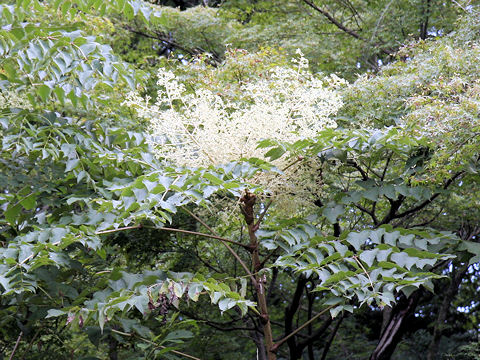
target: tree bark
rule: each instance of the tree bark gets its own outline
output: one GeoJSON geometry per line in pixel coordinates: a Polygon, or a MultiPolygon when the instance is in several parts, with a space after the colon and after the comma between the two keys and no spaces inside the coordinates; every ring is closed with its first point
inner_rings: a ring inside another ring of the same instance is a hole
{"type": "Polygon", "coordinates": [[[267,360],[267,356],[265,351],[264,340],[263,335],[257,331],[253,331],[253,339],[257,347],[257,360],[267,360]]]}
{"type": "Polygon", "coordinates": [[[438,347],[443,333],[445,328],[445,324],[451,304],[457,293],[462,280],[468,268],[468,264],[465,264],[453,270],[449,285],[447,290],[443,294],[444,298],[438,311],[438,315],[437,319],[435,323],[434,331],[432,340],[429,347],[427,355],[427,360],[433,360],[437,359],[438,347]]]}
{"type": "MultiPolygon", "coordinates": [[[[293,320],[294,316],[298,309],[300,305],[300,300],[302,296],[304,288],[308,280],[302,275],[301,275],[297,283],[296,289],[293,296],[292,300],[289,306],[285,310],[285,335],[289,334],[294,331],[293,324],[293,320]]],[[[301,352],[299,353],[295,336],[293,336],[287,340],[287,344],[289,348],[290,352],[290,359],[293,360],[299,359],[301,356],[301,352]]]]}
{"type": "Polygon", "coordinates": [[[259,224],[255,224],[254,207],[256,200],[256,196],[248,191],[247,190],[240,200],[242,205],[241,208],[246,223],[248,227],[248,231],[250,242],[251,259],[254,272],[254,282],[260,314],[260,321],[263,326],[263,333],[265,345],[265,349],[268,360],[276,360],[276,355],[273,349],[273,337],[267,304],[267,295],[265,287],[266,283],[266,276],[259,273],[262,268],[262,263],[259,256],[259,243],[255,233],[258,228],[259,224]]]}
{"type": "Polygon", "coordinates": [[[343,320],[345,316],[345,314],[341,314],[343,315],[338,319],[337,323],[334,328],[329,337],[324,347],[324,350],[322,354],[321,360],[326,360],[327,355],[330,349],[331,344],[332,344],[335,337],[343,320]]]}
{"type": "Polygon", "coordinates": [[[398,303],[392,309],[390,318],[381,335],[379,342],[370,357],[370,360],[388,360],[392,355],[396,347],[401,340],[402,336],[405,331],[407,319],[413,314],[417,306],[423,291],[422,289],[418,289],[405,300],[398,303]]]}

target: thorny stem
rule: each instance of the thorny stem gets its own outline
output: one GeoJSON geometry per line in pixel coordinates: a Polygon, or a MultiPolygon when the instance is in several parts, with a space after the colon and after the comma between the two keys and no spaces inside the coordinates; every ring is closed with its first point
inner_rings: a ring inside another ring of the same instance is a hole
{"type": "Polygon", "coordinates": [[[250,240],[250,246],[252,250],[251,255],[253,270],[256,274],[254,283],[255,288],[260,312],[260,320],[263,326],[263,333],[268,360],[276,360],[276,355],[273,349],[273,337],[267,304],[267,295],[265,289],[266,278],[260,274],[257,274],[262,268],[262,264],[259,257],[258,240],[255,233],[258,228],[259,223],[255,223],[254,208],[256,201],[256,196],[247,190],[240,200],[240,207],[246,223],[248,227],[248,233],[250,240]]]}

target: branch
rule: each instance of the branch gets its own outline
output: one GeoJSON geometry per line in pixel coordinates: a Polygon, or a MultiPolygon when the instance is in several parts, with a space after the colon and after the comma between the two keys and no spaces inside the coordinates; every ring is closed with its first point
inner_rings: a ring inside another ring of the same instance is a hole
{"type": "Polygon", "coordinates": [[[324,350],[322,355],[321,360],[325,360],[331,345],[334,339],[343,320],[345,316],[342,313],[342,315],[339,319],[333,330],[324,347],[324,350]]]}
{"type": "MultiPolygon", "coordinates": [[[[339,21],[336,19],[326,11],[317,6],[313,1],[307,0],[303,0],[303,2],[324,16],[333,24],[338,28],[345,32],[346,33],[359,40],[369,43],[369,40],[361,36],[356,32],[353,30],[348,28],[339,21]]],[[[387,55],[391,55],[394,53],[393,52],[389,50],[384,48],[380,48],[380,51],[387,55]]],[[[384,44],[380,44],[378,45],[382,45],[384,44]]]]}
{"type": "Polygon", "coordinates": [[[353,160],[347,160],[347,165],[349,165],[353,167],[359,171],[361,175],[363,180],[365,181],[369,179],[368,174],[353,160]]]}
{"type": "MultiPolygon", "coordinates": [[[[293,330],[293,318],[299,307],[304,288],[307,282],[306,276],[301,275],[297,283],[296,288],[291,301],[290,305],[286,307],[285,312],[285,321],[284,319],[285,327],[285,335],[286,335],[293,330]]],[[[289,340],[289,338],[285,338],[288,342],[290,348],[296,348],[295,338],[289,340]]]]}
{"type": "MultiPolygon", "coordinates": [[[[374,225],[377,225],[378,223],[378,219],[377,219],[375,214],[373,210],[369,210],[361,205],[357,204],[354,204],[355,208],[356,207],[363,212],[369,215],[372,219],[374,223],[374,225]]],[[[374,205],[376,203],[375,201],[374,205]]]]}
{"type": "Polygon", "coordinates": [[[230,327],[224,327],[233,324],[239,321],[239,319],[234,319],[225,323],[208,320],[205,319],[197,316],[189,312],[182,310],[179,312],[197,321],[203,322],[209,326],[222,331],[235,331],[240,330],[251,331],[255,330],[255,328],[245,327],[234,326],[230,327]]]}
{"type": "MultiPolygon", "coordinates": [[[[177,42],[165,36],[164,34],[157,32],[153,35],[137,30],[130,26],[127,25],[123,28],[135,34],[160,41],[173,48],[176,48],[183,51],[187,53],[193,57],[198,55],[202,53],[206,53],[206,51],[200,48],[196,48],[190,49],[185,47],[181,45],[177,42]]],[[[212,55],[212,60],[207,60],[208,63],[213,66],[217,66],[220,61],[213,53],[212,55]]]]}
{"type": "Polygon", "coordinates": [[[15,345],[9,358],[9,360],[12,360],[19,344],[23,335],[23,331],[20,331],[19,335],[16,341],[15,345]]]}
{"type": "Polygon", "coordinates": [[[380,179],[382,181],[384,180],[387,170],[393,154],[393,150],[392,152],[388,157],[386,163],[386,164],[382,173],[382,175],[380,179]]]}
{"type": "MultiPolygon", "coordinates": [[[[444,207],[441,207],[440,209],[431,219],[423,221],[422,223],[412,224],[414,225],[409,225],[410,228],[418,227],[422,227],[426,226],[436,220],[440,214],[444,211],[444,207]]],[[[400,221],[400,224],[404,223],[402,222],[404,221],[400,221]]]]}
{"type": "MultiPolygon", "coordinates": [[[[422,209],[428,205],[436,199],[436,198],[442,193],[438,192],[434,194],[431,197],[420,204],[412,208],[394,216],[394,218],[400,218],[406,216],[410,214],[418,211],[422,209]]],[[[443,187],[443,190],[446,190],[455,180],[457,178],[462,175],[465,171],[459,171],[447,181],[446,182],[443,187]]]]}
{"type": "Polygon", "coordinates": [[[264,210],[259,217],[258,221],[256,223],[254,226],[255,229],[258,229],[260,225],[261,222],[266,214],[268,210],[268,209],[272,203],[272,200],[270,200],[267,205],[266,205],[264,210]]]}
{"type": "Polygon", "coordinates": [[[327,319],[317,331],[306,339],[299,343],[298,347],[302,349],[304,348],[313,342],[323,334],[328,328],[331,324],[333,320],[330,316],[327,319]]]}
{"type": "Polygon", "coordinates": [[[222,241],[231,243],[242,247],[246,249],[250,249],[249,245],[244,244],[228,239],[219,236],[207,234],[199,232],[192,231],[174,228],[164,227],[160,228],[156,229],[174,232],[184,233],[186,234],[200,236],[214,239],[222,241]]]}
{"type": "MultiPolygon", "coordinates": [[[[217,237],[227,249],[235,258],[240,264],[250,278],[252,282],[255,287],[257,286],[257,282],[255,278],[252,273],[243,261],[239,256],[228,244],[225,240],[228,240],[223,238],[213,235],[217,237]]],[[[196,215],[189,210],[185,208],[182,208],[195,219],[201,223],[204,226],[211,232],[215,235],[215,231],[212,228],[196,215]]],[[[237,243],[239,244],[243,247],[247,245],[243,244],[237,243]]]]}
{"type": "Polygon", "coordinates": [[[393,218],[394,220],[397,211],[400,207],[406,197],[404,195],[400,194],[397,200],[393,200],[389,198],[387,198],[390,203],[390,207],[389,211],[377,226],[377,227],[381,225],[389,223],[393,218]]]}
{"type": "MultiPolygon", "coordinates": [[[[154,342],[142,337],[135,334],[122,332],[114,329],[112,327],[111,331],[120,335],[132,337],[136,337],[145,342],[155,346],[162,349],[166,349],[167,347],[158,344],[154,342]]],[[[185,353],[175,350],[169,350],[173,353],[180,356],[193,360],[201,360],[201,359],[185,353]]]]}
{"type": "Polygon", "coordinates": [[[331,305],[313,317],[288,335],[274,344],[272,351],[277,351],[280,346],[291,337],[295,335],[304,328],[314,321],[319,317],[334,307],[334,305],[331,305]]]}
{"type": "Polygon", "coordinates": [[[305,3],[315,10],[320,13],[327,18],[330,22],[343,31],[357,39],[364,41],[368,40],[364,38],[354,31],[346,27],[327,12],[324,10],[318,7],[313,1],[307,0],[303,0],[304,2],[305,3]]]}
{"type": "Polygon", "coordinates": [[[138,229],[142,227],[142,225],[140,224],[138,225],[131,226],[125,227],[123,227],[115,229],[107,230],[103,231],[95,232],[96,235],[99,235],[111,233],[128,230],[133,229],[138,229]]]}

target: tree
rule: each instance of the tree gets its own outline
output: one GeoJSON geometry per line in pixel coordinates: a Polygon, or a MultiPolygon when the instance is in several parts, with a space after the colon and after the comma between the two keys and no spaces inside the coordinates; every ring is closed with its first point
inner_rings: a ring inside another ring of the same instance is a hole
{"type": "MultiPolygon", "coordinates": [[[[229,337],[232,352],[242,350],[261,359],[316,357],[327,358],[344,323],[350,327],[358,314],[383,313],[383,327],[371,359],[389,358],[400,341],[410,317],[437,283],[452,297],[460,290],[460,280],[479,256],[475,228],[459,227],[457,211],[467,205],[466,194],[478,190],[477,106],[478,51],[474,31],[479,22],[474,11],[461,22],[456,34],[434,42],[423,42],[400,50],[401,60],[385,68],[379,76],[361,78],[349,87],[337,77],[310,75],[306,59],[300,53],[292,65],[289,55],[272,49],[251,53],[230,48],[221,64],[206,57],[186,66],[172,66],[173,72],[161,68],[157,85],[148,80],[148,65],[137,71],[116,57],[107,43],[124,20],[145,22],[146,27],[166,26],[159,7],[136,1],[32,1],[0,6],[3,15],[1,51],[2,166],[0,271],[3,351],[32,358],[79,356],[119,358],[208,357],[219,352],[197,341],[204,334],[218,328],[224,341],[226,332],[247,335],[252,341],[229,337]],[[227,156],[215,152],[215,145],[223,141],[233,148],[227,156]],[[150,105],[140,101],[149,95],[155,98],[150,105]],[[447,211],[449,221],[435,220],[447,211]],[[451,276],[452,282],[444,286],[444,276],[451,276]],[[270,130],[280,118],[275,134],[270,130]],[[451,55],[462,54],[461,62],[451,55]]],[[[441,301],[430,347],[431,357],[437,351],[450,298],[441,301]]],[[[182,18],[186,14],[169,10],[165,13],[182,18]]]]}

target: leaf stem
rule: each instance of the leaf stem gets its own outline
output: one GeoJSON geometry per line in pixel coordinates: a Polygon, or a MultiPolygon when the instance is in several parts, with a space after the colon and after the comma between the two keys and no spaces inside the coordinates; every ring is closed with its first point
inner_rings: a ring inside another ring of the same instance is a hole
{"type": "Polygon", "coordinates": [[[107,230],[96,232],[94,233],[97,235],[99,235],[111,233],[128,230],[133,229],[137,229],[142,227],[142,225],[140,224],[138,225],[136,225],[119,228],[115,229],[107,230]]]}

